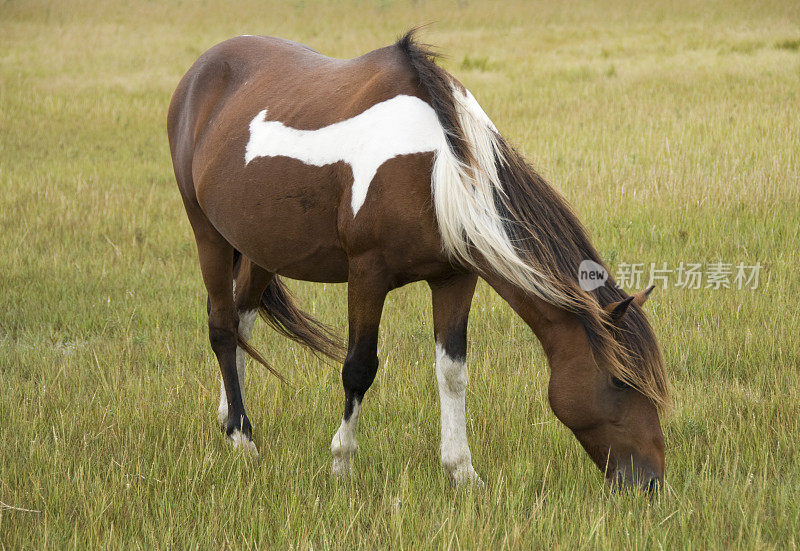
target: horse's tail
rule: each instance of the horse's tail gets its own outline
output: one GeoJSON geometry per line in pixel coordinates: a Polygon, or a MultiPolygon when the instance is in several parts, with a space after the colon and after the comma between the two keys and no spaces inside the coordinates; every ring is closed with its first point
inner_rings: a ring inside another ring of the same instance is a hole
{"type": "Polygon", "coordinates": [[[297,307],[289,290],[278,277],[274,276],[260,298],[259,311],[263,319],[278,332],[292,340],[308,347],[313,353],[328,357],[338,362],[344,358],[344,349],[341,340],[331,328],[315,319],[297,307]]]}

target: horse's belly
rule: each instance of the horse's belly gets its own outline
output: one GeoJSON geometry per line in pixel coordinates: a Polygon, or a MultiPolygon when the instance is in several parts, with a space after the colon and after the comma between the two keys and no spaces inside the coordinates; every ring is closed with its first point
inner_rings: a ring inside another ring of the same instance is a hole
{"type": "Polygon", "coordinates": [[[335,283],[348,282],[348,258],[342,249],[329,249],[323,248],[306,255],[303,259],[298,259],[293,263],[284,265],[276,269],[275,273],[286,277],[305,281],[335,283]]]}
{"type": "Polygon", "coordinates": [[[206,172],[196,187],[198,202],[208,218],[225,239],[254,262],[273,273],[310,281],[339,282],[347,281],[348,261],[342,245],[337,227],[338,208],[343,192],[338,182],[336,166],[311,167],[293,159],[277,157],[257,159],[240,168],[206,172]]]}

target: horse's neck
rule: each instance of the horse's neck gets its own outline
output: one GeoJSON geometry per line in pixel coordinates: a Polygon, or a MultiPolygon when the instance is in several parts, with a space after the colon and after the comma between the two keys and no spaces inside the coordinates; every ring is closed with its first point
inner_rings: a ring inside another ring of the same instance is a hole
{"type": "Polygon", "coordinates": [[[564,352],[570,339],[580,328],[580,324],[574,315],[558,307],[554,306],[508,282],[499,276],[489,275],[481,275],[487,282],[511,307],[530,327],[541,343],[550,363],[564,352]]]}

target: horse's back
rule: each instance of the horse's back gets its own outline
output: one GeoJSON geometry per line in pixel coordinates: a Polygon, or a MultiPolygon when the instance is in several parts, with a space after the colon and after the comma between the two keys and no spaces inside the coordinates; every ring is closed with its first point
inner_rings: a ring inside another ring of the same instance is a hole
{"type": "Polygon", "coordinates": [[[212,122],[225,127],[237,125],[242,116],[248,123],[250,118],[268,104],[271,119],[282,121],[287,126],[300,129],[316,129],[358,115],[365,105],[372,105],[401,94],[420,95],[415,75],[400,52],[393,46],[378,49],[356,58],[343,60],[328,57],[302,44],[274,37],[246,35],[230,39],[214,46],[199,57],[182,79],[173,95],[168,116],[168,130],[173,148],[182,140],[186,140],[196,156],[201,152],[204,140],[213,134],[212,122]]]}

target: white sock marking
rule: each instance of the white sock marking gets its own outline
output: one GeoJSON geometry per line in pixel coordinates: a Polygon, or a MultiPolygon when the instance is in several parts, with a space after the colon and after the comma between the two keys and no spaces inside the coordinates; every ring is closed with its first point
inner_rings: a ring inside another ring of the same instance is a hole
{"type": "Polygon", "coordinates": [[[351,166],[354,180],[352,189],[351,204],[354,217],[365,201],[371,181],[382,164],[395,156],[447,149],[445,134],[434,111],[428,103],[414,96],[400,95],[375,105],[353,117],[316,130],[301,130],[286,126],[280,121],[266,120],[267,109],[260,111],[249,124],[250,134],[245,153],[245,164],[258,157],[281,156],[294,158],[311,165],[322,166],[343,161],[351,166]]]}
{"type": "Polygon", "coordinates": [[[225,388],[223,379],[220,376],[220,399],[218,409],[218,423],[224,427],[228,426],[227,425],[228,411],[228,407],[225,388]]]}
{"type": "Polygon", "coordinates": [[[360,404],[356,398],[353,403],[353,412],[348,420],[343,419],[339,428],[332,440],[331,447],[331,451],[333,456],[332,473],[335,476],[345,476],[349,474],[351,466],[352,459],[357,450],[356,432],[360,411],[360,404]]]}
{"type": "Polygon", "coordinates": [[[256,460],[259,456],[258,450],[253,441],[236,428],[229,437],[232,443],[234,449],[241,449],[256,460]]]}
{"type": "Polygon", "coordinates": [[[471,453],[467,441],[465,407],[465,397],[468,380],[466,362],[449,357],[443,346],[437,342],[436,347],[436,373],[439,391],[441,415],[441,459],[443,467],[456,483],[469,482],[481,482],[471,463],[471,453]]]}

